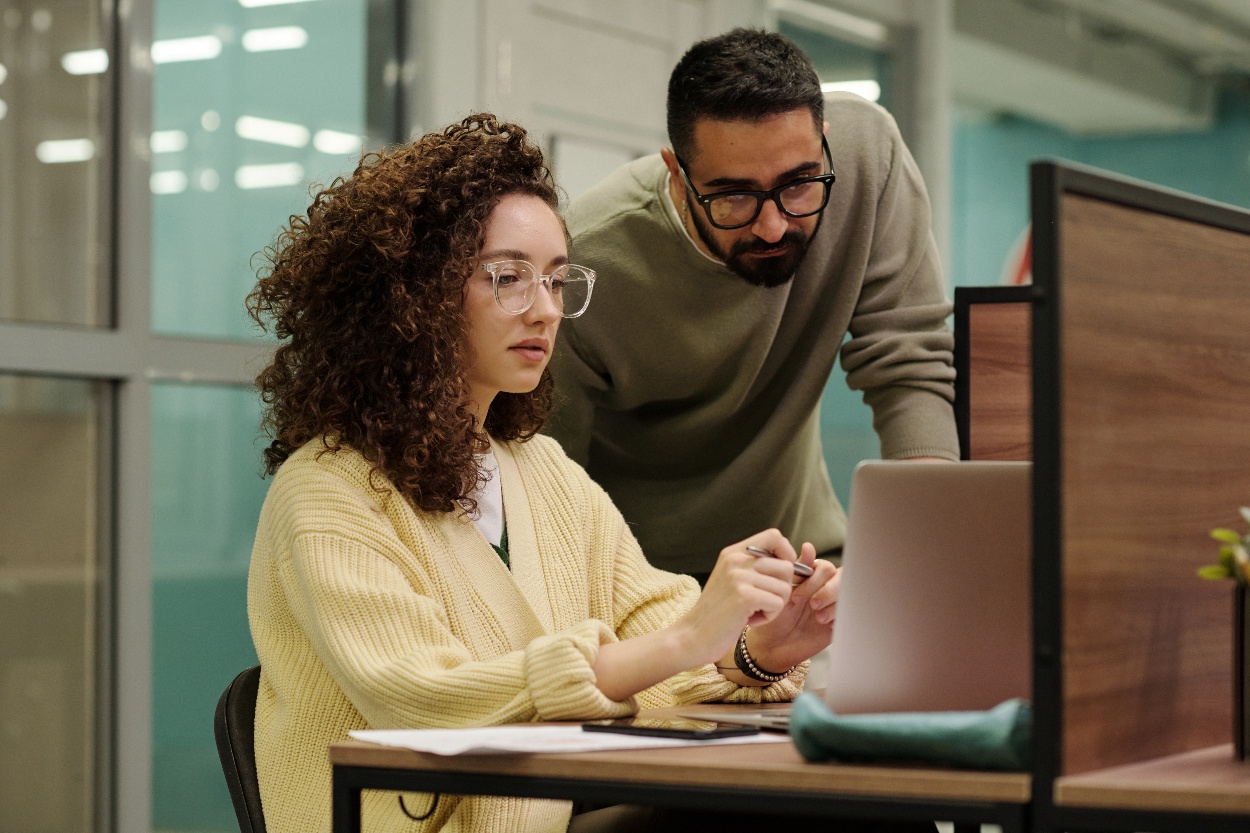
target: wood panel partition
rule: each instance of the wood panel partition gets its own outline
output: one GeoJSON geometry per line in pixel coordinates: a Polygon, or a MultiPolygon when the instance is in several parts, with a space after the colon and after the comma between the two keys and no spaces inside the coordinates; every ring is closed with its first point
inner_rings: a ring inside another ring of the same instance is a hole
{"type": "Polygon", "coordinates": [[[962,460],[1028,461],[1032,459],[1031,350],[1031,286],[985,286],[981,287],[957,287],[954,292],[956,391],[955,410],[962,460]]]}
{"type": "MultiPolygon", "coordinates": [[[[1236,508],[1250,503],[1250,213],[1083,169],[1041,162],[1034,166],[1034,273],[1038,291],[1034,309],[1035,611],[1038,775],[1068,776],[1226,744],[1232,740],[1232,583],[1201,581],[1194,571],[1216,558],[1210,528],[1241,525],[1236,508]]],[[[1250,782],[1250,768],[1236,778],[1243,791],[1250,782]]]]}

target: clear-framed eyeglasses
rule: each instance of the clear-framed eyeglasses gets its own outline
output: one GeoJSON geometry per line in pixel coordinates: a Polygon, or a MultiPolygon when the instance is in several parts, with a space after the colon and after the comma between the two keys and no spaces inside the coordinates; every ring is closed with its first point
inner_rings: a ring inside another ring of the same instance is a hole
{"type": "Polygon", "coordinates": [[[714,227],[725,230],[741,228],[755,222],[766,200],[772,200],[783,214],[797,218],[814,215],[822,211],[827,204],[831,187],[835,179],[831,154],[826,141],[822,136],[822,156],[828,163],[828,173],[794,180],[769,190],[733,190],[701,195],[694,186],[682,159],[677,160],[686,187],[703,208],[709,221],[714,227]]]}
{"type": "Polygon", "coordinates": [[[545,276],[532,264],[525,260],[508,259],[483,263],[480,268],[492,276],[495,298],[499,306],[510,314],[519,315],[527,311],[535,302],[540,284],[546,284],[554,304],[564,319],[580,316],[588,307],[595,280],[595,272],[588,268],[571,264],[561,265],[545,276]]]}

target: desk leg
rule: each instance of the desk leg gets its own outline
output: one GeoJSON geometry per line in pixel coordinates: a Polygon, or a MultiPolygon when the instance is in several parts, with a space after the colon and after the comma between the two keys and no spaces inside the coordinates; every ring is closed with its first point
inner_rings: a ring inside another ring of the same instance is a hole
{"type": "Polygon", "coordinates": [[[361,833],[361,803],[362,789],[357,780],[346,776],[338,767],[334,767],[332,789],[332,833],[361,833]]]}

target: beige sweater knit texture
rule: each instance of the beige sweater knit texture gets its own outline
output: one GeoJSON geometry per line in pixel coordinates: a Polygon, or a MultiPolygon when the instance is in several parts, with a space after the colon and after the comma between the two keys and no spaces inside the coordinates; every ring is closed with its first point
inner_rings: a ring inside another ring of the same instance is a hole
{"type": "Polygon", "coordinates": [[[949,313],[923,179],[888,112],[849,93],[827,99],[828,140],[837,178],[807,254],[791,282],[774,288],[755,287],[699,252],[678,221],[667,196],[668,172],[658,154],[627,164],[573,203],[568,212],[572,260],[599,271],[592,301],[585,315],[562,323],[552,364],[559,406],[548,429],[608,492],[631,526],[652,563],[671,571],[708,571],[720,547],[774,525],[796,543],[812,541],[821,552],[842,546],[846,520],[825,468],[819,413],[820,400],[839,355],[849,388],[864,392],[884,458],[927,456],[959,458],[953,411],[953,338],[944,321],[949,313]]]}
{"type": "MultiPolygon", "coordinates": [[[[709,665],[691,670],[621,703],[599,693],[592,668],[599,645],[665,627],[691,608],[699,591],[692,579],[659,571],[648,564],[628,527],[605,493],[548,438],[538,437],[526,443],[494,443],[503,487],[512,569],[508,568],[464,514],[417,511],[351,448],[333,454],[317,440],[296,451],[277,472],[262,509],[249,575],[248,601],[250,625],[262,669],[256,716],[256,755],[266,822],[270,833],[305,833],[329,830],[331,795],[327,746],[359,728],[460,727],[612,717],[679,702],[790,700],[799,692],[805,670],[766,688],[739,688],[709,665]]],[[[563,831],[570,813],[568,802],[443,795],[431,819],[418,824],[401,815],[394,794],[367,792],[363,812],[366,831],[563,831]]],[[[410,811],[424,813],[432,796],[406,796],[410,811]]]]}

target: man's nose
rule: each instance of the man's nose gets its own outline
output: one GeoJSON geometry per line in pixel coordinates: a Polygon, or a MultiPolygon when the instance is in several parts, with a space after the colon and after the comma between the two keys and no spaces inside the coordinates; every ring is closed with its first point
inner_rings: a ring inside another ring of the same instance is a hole
{"type": "Polygon", "coordinates": [[[788,230],[789,226],[788,218],[782,213],[774,200],[769,199],[764,201],[759,214],[751,227],[753,234],[757,237],[769,243],[778,243],[788,230]]]}

